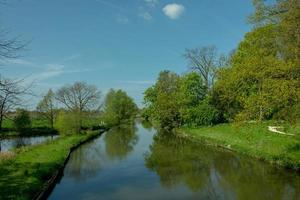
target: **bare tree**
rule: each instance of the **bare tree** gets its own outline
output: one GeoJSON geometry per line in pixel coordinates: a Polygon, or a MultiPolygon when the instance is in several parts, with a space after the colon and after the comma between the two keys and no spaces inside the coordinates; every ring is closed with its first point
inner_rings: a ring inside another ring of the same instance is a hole
{"type": "Polygon", "coordinates": [[[30,89],[31,85],[24,86],[24,79],[17,80],[5,79],[0,77],[0,131],[2,128],[2,124],[4,119],[8,117],[8,112],[16,108],[17,107],[23,106],[24,102],[22,97],[27,94],[31,94],[30,89]]]}
{"type": "Polygon", "coordinates": [[[83,112],[86,111],[96,110],[100,108],[100,92],[97,88],[96,86],[87,84],[86,82],[76,82],[72,85],[68,85],[64,86],[57,91],[56,95],[56,99],[61,103],[68,109],[73,112],[74,112],[78,113],[80,120],[80,126],[81,124],[81,120],[83,112]]]}
{"type": "Polygon", "coordinates": [[[23,51],[28,43],[21,40],[19,36],[13,37],[11,38],[7,37],[8,33],[9,32],[4,31],[0,31],[0,60],[10,59],[14,58],[18,58],[20,56],[20,52],[23,51]]]}
{"type": "Polygon", "coordinates": [[[185,52],[184,57],[188,60],[189,64],[188,65],[190,69],[199,73],[202,77],[207,88],[211,88],[214,82],[215,82],[217,71],[218,69],[229,64],[229,62],[228,58],[224,55],[220,55],[220,57],[217,53],[217,50],[215,46],[205,46],[205,47],[190,49],[186,49],[186,54],[185,52]]]}
{"type": "Polygon", "coordinates": [[[207,46],[205,47],[191,49],[187,49],[185,54],[184,55],[187,60],[188,60],[190,69],[197,72],[201,75],[204,80],[205,84],[209,89],[214,79],[217,66],[216,62],[217,56],[216,46],[207,46]]]}

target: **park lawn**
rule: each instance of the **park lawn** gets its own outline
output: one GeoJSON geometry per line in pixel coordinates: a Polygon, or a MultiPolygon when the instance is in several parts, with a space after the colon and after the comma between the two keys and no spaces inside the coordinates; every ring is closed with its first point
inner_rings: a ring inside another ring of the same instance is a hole
{"type": "Polygon", "coordinates": [[[29,147],[21,148],[20,150],[16,150],[15,155],[10,158],[2,159],[0,157],[0,199],[32,199],[36,194],[42,190],[45,182],[51,178],[53,174],[59,170],[63,165],[68,155],[71,148],[76,146],[83,142],[93,138],[100,134],[98,130],[84,134],[80,134],[69,136],[62,136],[56,140],[46,143],[29,147]]]}
{"type": "Polygon", "coordinates": [[[220,146],[231,149],[237,152],[254,157],[289,168],[299,171],[300,169],[300,124],[291,126],[291,125],[284,124],[284,130],[288,133],[295,134],[295,136],[282,135],[270,132],[267,127],[271,122],[265,123],[258,123],[236,124],[222,124],[210,127],[190,128],[186,127],[179,130],[185,133],[187,137],[209,144],[220,146]]]}

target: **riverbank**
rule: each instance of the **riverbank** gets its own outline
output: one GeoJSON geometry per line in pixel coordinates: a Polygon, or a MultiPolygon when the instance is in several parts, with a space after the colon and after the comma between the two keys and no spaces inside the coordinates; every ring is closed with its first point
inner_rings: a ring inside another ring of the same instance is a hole
{"type": "Polygon", "coordinates": [[[59,139],[46,143],[29,147],[22,148],[13,153],[11,153],[0,160],[0,199],[32,199],[37,197],[41,191],[45,190],[49,185],[48,181],[64,166],[65,162],[69,155],[70,151],[81,144],[90,140],[100,135],[101,131],[89,131],[88,133],[61,137],[59,139]]]}
{"type": "Polygon", "coordinates": [[[267,123],[250,123],[246,124],[223,124],[210,127],[192,128],[183,128],[178,131],[185,133],[186,136],[203,143],[219,146],[228,149],[253,157],[281,166],[295,170],[300,172],[300,126],[299,124],[293,127],[285,125],[285,128],[288,133],[295,134],[293,136],[277,134],[269,131],[267,123]]]}

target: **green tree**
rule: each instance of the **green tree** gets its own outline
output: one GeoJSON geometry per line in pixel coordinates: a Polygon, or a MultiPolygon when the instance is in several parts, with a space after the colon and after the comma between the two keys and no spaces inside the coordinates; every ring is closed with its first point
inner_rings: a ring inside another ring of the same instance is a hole
{"type": "Polygon", "coordinates": [[[37,109],[37,110],[42,117],[42,118],[46,119],[49,123],[51,128],[55,127],[54,126],[54,122],[56,114],[55,106],[54,104],[55,96],[52,90],[50,89],[48,92],[38,104],[37,109]]]}
{"type": "Polygon", "coordinates": [[[136,115],[138,111],[137,105],[134,102],[132,98],[127,95],[127,93],[121,90],[115,90],[111,89],[106,96],[104,108],[103,119],[106,124],[110,126],[118,125],[128,121],[132,121],[136,115]]]}
{"type": "Polygon", "coordinates": [[[28,111],[23,109],[17,109],[16,115],[14,119],[14,125],[17,131],[22,132],[26,130],[27,129],[31,128],[31,120],[30,115],[28,111]]]}
{"type": "Polygon", "coordinates": [[[281,46],[277,39],[278,30],[276,25],[272,24],[259,27],[248,33],[240,44],[235,54],[232,59],[232,67],[227,69],[221,70],[219,76],[219,81],[216,83],[214,92],[215,104],[221,110],[225,112],[224,116],[230,119],[237,118],[235,119],[246,120],[252,119],[259,120],[270,119],[279,111],[297,103],[299,99],[299,79],[294,76],[292,72],[294,68],[293,63],[288,63],[280,56],[281,46]]]}
{"type": "Polygon", "coordinates": [[[180,77],[175,73],[166,70],[161,72],[160,72],[159,76],[155,85],[147,89],[145,92],[144,100],[146,107],[145,111],[146,111],[148,116],[154,121],[158,122],[161,128],[172,129],[180,125],[181,121],[180,116],[179,103],[180,103],[178,98],[179,86],[180,77]]]}
{"type": "Polygon", "coordinates": [[[196,106],[204,99],[207,94],[207,88],[204,83],[202,78],[198,73],[194,72],[190,72],[180,77],[179,87],[178,98],[177,96],[180,106],[180,113],[182,120],[183,123],[188,124],[192,124],[194,119],[192,116],[193,111],[196,106]]]}
{"type": "Polygon", "coordinates": [[[81,129],[80,122],[81,119],[79,115],[75,112],[61,110],[58,114],[55,121],[54,127],[58,130],[60,134],[64,135],[79,134],[81,129]]]}

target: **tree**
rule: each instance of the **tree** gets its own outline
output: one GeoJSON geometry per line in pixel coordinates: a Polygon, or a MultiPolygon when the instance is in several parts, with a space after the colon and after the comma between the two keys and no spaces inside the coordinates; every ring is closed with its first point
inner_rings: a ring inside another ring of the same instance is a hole
{"type": "MultiPolygon", "coordinates": [[[[76,82],[72,85],[66,85],[59,89],[56,93],[56,99],[66,107],[69,111],[77,113],[81,119],[84,111],[98,110],[100,107],[100,92],[97,88],[96,86],[87,84],[88,83],[82,82],[76,82]]],[[[82,120],[80,120],[80,125],[81,127],[82,120]]]]}
{"type": "Polygon", "coordinates": [[[195,107],[206,97],[207,93],[207,87],[205,86],[202,78],[198,73],[194,72],[190,72],[180,77],[179,85],[178,98],[177,96],[180,106],[180,113],[183,124],[184,123],[192,124],[194,120],[194,118],[192,118],[192,113],[195,107]]]}
{"type": "Polygon", "coordinates": [[[3,119],[8,117],[8,112],[16,108],[17,107],[22,106],[23,102],[22,97],[27,94],[30,94],[30,85],[24,86],[24,81],[23,79],[19,80],[15,80],[0,78],[0,131],[2,128],[3,119]]]}
{"type": "Polygon", "coordinates": [[[257,26],[264,26],[270,24],[277,25],[277,39],[281,44],[281,52],[284,59],[289,60],[295,61],[298,67],[300,63],[300,11],[300,4],[299,0],[277,0],[276,2],[268,3],[268,4],[263,0],[253,0],[253,4],[255,8],[255,12],[249,18],[249,22],[257,26]]]}
{"type": "Polygon", "coordinates": [[[180,117],[179,98],[178,100],[179,85],[180,77],[175,73],[165,70],[167,71],[160,72],[159,76],[155,85],[149,88],[145,92],[144,101],[146,105],[146,111],[152,120],[158,122],[161,128],[169,129],[170,130],[180,125],[181,121],[180,117]]]}
{"type": "Polygon", "coordinates": [[[81,127],[81,120],[80,116],[76,113],[74,112],[61,110],[58,114],[56,118],[54,126],[57,129],[60,134],[64,135],[68,135],[76,133],[76,134],[80,133],[81,127]]]}
{"type": "Polygon", "coordinates": [[[129,122],[133,120],[137,113],[138,109],[132,98],[127,95],[127,93],[121,90],[114,90],[112,89],[107,93],[105,101],[103,117],[104,121],[107,125],[112,126],[119,125],[125,122],[129,122]]]}
{"type": "Polygon", "coordinates": [[[56,113],[55,107],[54,105],[55,95],[51,89],[49,89],[48,93],[44,96],[42,100],[38,103],[37,110],[42,117],[46,119],[49,123],[51,128],[53,128],[54,124],[55,117],[56,113]]]}
{"type": "Polygon", "coordinates": [[[206,46],[204,47],[191,49],[187,49],[185,54],[184,55],[184,56],[187,60],[189,63],[189,68],[193,71],[197,72],[200,74],[204,81],[204,83],[207,88],[211,88],[213,84],[215,81],[217,70],[221,67],[227,63],[226,58],[223,54],[219,57],[218,58],[217,50],[215,46],[206,46]]]}
{"type": "Polygon", "coordinates": [[[245,38],[240,44],[235,54],[232,59],[232,68],[221,70],[219,80],[216,84],[214,90],[218,100],[214,103],[221,110],[227,112],[224,116],[227,115],[228,119],[251,120],[260,120],[271,119],[277,113],[282,110],[292,106],[299,102],[299,79],[295,73],[295,64],[286,61],[281,55],[281,45],[278,41],[278,30],[275,24],[270,24],[260,27],[258,27],[246,34],[245,38]]]}
{"type": "Polygon", "coordinates": [[[18,109],[16,113],[17,113],[16,117],[14,119],[14,123],[16,130],[20,132],[24,131],[29,128],[31,127],[31,120],[29,112],[23,109],[18,109]]]}

